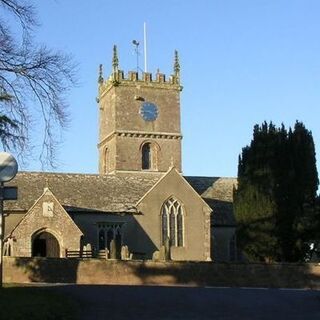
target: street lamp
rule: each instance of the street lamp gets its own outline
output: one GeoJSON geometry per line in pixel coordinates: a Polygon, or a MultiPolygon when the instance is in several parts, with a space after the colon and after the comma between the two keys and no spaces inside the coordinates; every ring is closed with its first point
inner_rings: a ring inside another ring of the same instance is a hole
{"type": "Polygon", "coordinates": [[[18,166],[16,161],[14,157],[10,154],[5,152],[0,152],[0,287],[2,287],[3,281],[3,251],[4,229],[3,204],[4,200],[17,200],[17,187],[5,187],[3,183],[8,182],[14,178],[18,170],[18,166]]]}

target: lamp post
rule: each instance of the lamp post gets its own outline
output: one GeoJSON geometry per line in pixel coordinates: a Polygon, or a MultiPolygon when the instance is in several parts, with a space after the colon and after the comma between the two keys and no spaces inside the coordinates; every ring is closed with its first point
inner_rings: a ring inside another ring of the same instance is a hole
{"type": "Polygon", "coordinates": [[[0,152],[0,288],[3,284],[3,250],[4,230],[4,225],[3,206],[4,200],[17,200],[17,187],[5,187],[3,183],[8,182],[14,178],[18,170],[18,166],[16,161],[14,157],[10,154],[5,152],[0,152]]]}

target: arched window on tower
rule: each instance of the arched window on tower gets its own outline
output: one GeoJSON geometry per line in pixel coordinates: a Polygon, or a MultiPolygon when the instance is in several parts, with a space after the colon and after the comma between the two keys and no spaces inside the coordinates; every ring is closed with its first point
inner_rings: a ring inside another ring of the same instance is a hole
{"type": "Polygon", "coordinates": [[[156,171],[158,167],[158,157],[160,152],[160,148],[158,144],[157,143],[153,141],[154,142],[144,142],[141,146],[140,151],[141,149],[141,166],[142,170],[152,170],[156,171]]]}
{"type": "Polygon", "coordinates": [[[145,170],[152,169],[152,150],[151,143],[145,143],[142,147],[142,169],[145,170]]]}
{"type": "Polygon", "coordinates": [[[178,200],[173,197],[164,202],[161,213],[162,231],[162,244],[164,245],[167,238],[169,238],[171,246],[177,246],[179,247],[184,246],[184,217],[183,208],[181,204],[178,200]]]}

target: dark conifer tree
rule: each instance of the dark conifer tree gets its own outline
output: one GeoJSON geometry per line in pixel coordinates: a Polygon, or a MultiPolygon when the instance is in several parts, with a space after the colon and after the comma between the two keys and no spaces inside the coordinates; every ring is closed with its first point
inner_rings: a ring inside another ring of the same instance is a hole
{"type": "Polygon", "coordinates": [[[250,261],[301,261],[305,259],[310,248],[310,243],[318,237],[315,209],[315,201],[318,184],[314,143],[311,132],[307,130],[301,122],[296,123],[294,129],[287,131],[283,125],[277,129],[272,123],[268,124],[264,122],[261,126],[254,126],[253,139],[250,145],[243,148],[238,167],[238,187],[234,194],[234,205],[235,213],[238,224],[238,244],[250,261]]]}

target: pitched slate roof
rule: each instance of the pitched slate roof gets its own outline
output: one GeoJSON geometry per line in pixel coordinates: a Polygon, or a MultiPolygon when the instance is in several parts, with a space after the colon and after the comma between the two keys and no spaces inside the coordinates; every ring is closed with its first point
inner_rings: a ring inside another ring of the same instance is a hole
{"type": "Polygon", "coordinates": [[[233,188],[237,186],[237,178],[210,177],[203,177],[187,176],[186,179],[190,184],[208,204],[213,210],[213,219],[212,224],[215,226],[235,226],[236,224],[235,218],[233,212],[233,188]]]}
{"type": "MultiPolygon", "coordinates": [[[[42,194],[45,187],[49,187],[54,194],[67,211],[72,212],[113,212],[117,213],[126,212],[135,212],[135,205],[146,192],[159,181],[163,174],[151,173],[131,173],[112,175],[84,174],[52,173],[38,172],[19,172],[17,175],[8,185],[13,185],[18,187],[18,201],[5,201],[5,210],[21,210],[26,211],[33,205],[35,200],[42,194]]],[[[233,215],[232,198],[233,187],[236,183],[236,178],[206,177],[194,177],[186,176],[185,178],[195,190],[206,202],[213,210],[213,225],[235,225],[235,220],[233,215]]]]}
{"type": "Polygon", "coordinates": [[[139,199],[161,178],[162,174],[143,174],[109,175],[85,174],[51,173],[37,172],[21,172],[9,183],[18,187],[18,201],[5,201],[5,210],[27,210],[33,205],[35,200],[42,194],[45,187],[49,187],[60,202],[68,211],[76,211],[121,212],[135,212],[134,206],[139,199]]]}

